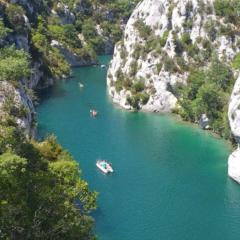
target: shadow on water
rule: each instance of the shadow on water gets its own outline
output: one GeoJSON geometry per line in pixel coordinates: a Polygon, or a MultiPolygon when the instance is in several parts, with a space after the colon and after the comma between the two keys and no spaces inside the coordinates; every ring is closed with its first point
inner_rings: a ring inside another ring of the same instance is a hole
{"type": "MultiPolygon", "coordinates": [[[[56,84],[53,86],[51,86],[47,88],[38,90],[37,89],[36,94],[39,100],[39,104],[43,104],[41,103],[46,102],[50,99],[63,98],[66,96],[66,93],[62,85],[56,84]]],[[[58,80],[61,81],[70,81],[70,78],[69,80],[65,79],[67,80],[58,80]]]]}

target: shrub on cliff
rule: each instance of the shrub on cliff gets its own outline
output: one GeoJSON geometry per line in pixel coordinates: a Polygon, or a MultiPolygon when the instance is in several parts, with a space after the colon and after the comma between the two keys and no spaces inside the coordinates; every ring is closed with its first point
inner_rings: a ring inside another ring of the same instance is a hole
{"type": "Polygon", "coordinates": [[[25,12],[23,8],[19,5],[15,4],[8,4],[7,8],[6,9],[6,16],[7,22],[8,22],[10,27],[14,29],[14,30],[18,32],[22,32],[24,30],[25,26],[25,20],[24,16],[25,12]]]}
{"type": "Polygon", "coordinates": [[[234,58],[232,65],[234,69],[240,69],[240,53],[237,53],[235,57],[234,58]]]}
{"type": "Polygon", "coordinates": [[[134,26],[138,32],[140,37],[144,39],[146,39],[150,36],[152,31],[150,27],[146,25],[142,19],[138,19],[134,24],[134,26]]]}
{"type": "Polygon", "coordinates": [[[0,49],[0,81],[4,81],[4,80],[17,82],[21,79],[29,76],[31,72],[29,66],[29,55],[25,52],[22,50],[18,50],[13,47],[8,47],[10,48],[4,48],[0,49]]]}
{"type": "Polygon", "coordinates": [[[8,28],[4,25],[3,20],[0,19],[0,47],[4,42],[2,41],[4,41],[8,34],[12,32],[12,30],[8,28]]]}
{"type": "Polygon", "coordinates": [[[179,99],[179,102],[182,108],[180,111],[181,116],[186,120],[189,120],[195,122],[199,120],[201,114],[206,113],[210,120],[210,124],[215,132],[226,138],[230,137],[229,125],[226,119],[227,111],[226,107],[234,81],[233,75],[231,69],[226,65],[215,57],[213,57],[211,63],[207,69],[203,70],[195,70],[191,72],[188,78],[188,82],[187,86],[182,87],[181,85],[175,88],[176,95],[179,99]]]}
{"type": "Polygon", "coordinates": [[[239,0],[215,0],[214,3],[214,7],[217,15],[225,18],[226,22],[230,22],[234,24],[236,24],[240,26],[240,4],[239,0]]]}

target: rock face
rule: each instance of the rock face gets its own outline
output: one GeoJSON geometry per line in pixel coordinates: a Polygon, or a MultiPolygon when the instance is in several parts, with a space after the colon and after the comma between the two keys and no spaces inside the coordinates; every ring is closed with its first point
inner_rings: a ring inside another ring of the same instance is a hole
{"type": "Polygon", "coordinates": [[[27,115],[17,116],[17,121],[22,128],[26,128],[26,131],[30,134],[30,129],[34,124],[34,109],[31,98],[31,91],[40,88],[45,88],[53,84],[55,79],[65,77],[69,74],[69,65],[73,67],[97,64],[96,53],[103,54],[112,54],[115,42],[121,37],[120,27],[125,25],[130,11],[129,7],[135,6],[128,3],[126,8],[121,3],[111,4],[111,2],[82,0],[65,1],[59,0],[49,2],[44,0],[5,0],[0,2],[0,23],[6,28],[6,32],[1,28],[2,32],[0,38],[0,48],[5,47],[14,46],[27,52],[30,57],[30,66],[32,74],[28,79],[21,79],[17,84],[13,85],[7,81],[0,84],[1,98],[0,111],[3,115],[3,110],[8,98],[9,90],[12,94],[13,98],[13,103],[18,110],[25,108],[27,115]],[[84,23],[88,31],[83,35],[84,23]],[[125,17],[120,17],[122,12],[125,17]]]}
{"type": "Polygon", "coordinates": [[[8,113],[16,117],[16,121],[20,127],[24,131],[26,135],[30,136],[34,136],[35,134],[35,126],[34,128],[35,120],[35,112],[33,103],[31,98],[24,89],[25,88],[16,88],[10,83],[6,81],[0,81],[0,115],[2,116],[7,113],[8,113]]]}
{"type": "Polygon", "coordinates": [[[199,124],[202,129],[207,130],[210,128],[209,123],[209,119],[206,114],[202,114],[200,120],[199,119],[199,124]]]}
{"type": "Polygon", "coordinates": [[[240,142],[240,74],[237,80],[236,80],[232,94],[230,99],[228,115],[231,130],[237,142],[240,142]]]}
{"type": "MultiPolygon", "coordinates": [[[[240,74],[239,77],[235,83],[235,84],[231,97],[229,105],[228,117],[232,133],[233,134],[235,138],[237,143],[240,144],[240,74]]],[[[240,150],[239,148],[233,152],[229,157],[228,162],[228,172],[229,176],[239,183],[240,183],[240,150]]]]}
{"type": "Polygon", "coordinates": [[[123,40],[116,45],[113,59],[109,68],[107,81],[109,93],[114,102],[127,109],[132,109],[137,100],[138,102],[137,108],[147,111],[158,112],[168,112],[176,107],[177,99],[174,93],[174,87],[177,83],[181,83],[185,84],[188,76],[187,66],[201,60],[207,64],[209,48],[215,49],[218,57],[226,61],[231,61],[234,57],[239,48],[237,44],[237,37],[234,39],[226,35],[221,34],[220,27],[227,26],[215,14],[213,0],[203,0],[199,1],[195,0],[143,0],[136,8],[128,22],[125,31],[123,40]],[[144,90],[137,95],[136,90],[131,87],[138,82],[144,83],[144,90]],[[146,96],[144,102],[142,96],[146,96]]]}
{"type": "Polygon", "coordinates": [[[234,180],[240,184],[240,149],[238,149],[232,153],[229,157],[228,162],[228,175],[234,180]]]}
{"type": "Polygon", "coordinates": [[[54,39],[51,43],[51,46],[53,46],[59,49],[60,51],[64,56],[64,57],[71,66],[72,67],[78,67],[92,65],[97,64],[97,60],[93,59],[89,57],[90,58],[81,58],[76,54],[63,46],[62,45],[62,44],[55,40],[54,39]]]}

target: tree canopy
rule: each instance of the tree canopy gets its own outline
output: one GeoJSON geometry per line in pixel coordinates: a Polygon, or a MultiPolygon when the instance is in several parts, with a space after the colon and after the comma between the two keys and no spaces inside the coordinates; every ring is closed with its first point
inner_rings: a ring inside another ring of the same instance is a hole
{"type": "Polygon", "coordinates": [[[8,124],[2,123],[0,130],[0,151],[1,149],[0,161],[0,239],[41,239],[95,239],[93,231],[93,220],[88,214],[96,208],[96,193],[89,190],[88,185],[85,181],[81,179],[81,174],[77,162],[72,159],[71,155],[58,144],[55,137],[51,136],[42,142],[28,141],[22,134],[15,124],[7,127],[8,124]]]}

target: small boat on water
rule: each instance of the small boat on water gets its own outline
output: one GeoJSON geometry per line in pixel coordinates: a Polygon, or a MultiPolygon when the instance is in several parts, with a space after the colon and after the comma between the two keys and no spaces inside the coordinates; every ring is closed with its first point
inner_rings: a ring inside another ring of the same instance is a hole
{"type": "Polygon", "coordinates": [[[106,174],[111,173],[113,173],[114,172],[112,167],[110,163],[109,163],[105,160],[97,160],[96,165],[102,172],[106,174]]]}
{"type": "Polygon", "coordinates": [[[97,111],[93,109],[94,110],[90,110],[90,114],[92,118],[93,116],[95,118],[98,114],[98,112],[97,111]]]}
{"type": "Polygon", "coordinates": [[[103,64],[99,67],[103,68],[106,68],[106,65],[103,64]]]}
{"type": "Polygon", "coordinates": [[[81,83],[79,83],[79,87],[82,88],[85,86],[81,83]]]}

